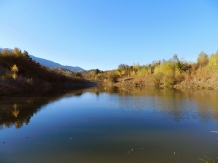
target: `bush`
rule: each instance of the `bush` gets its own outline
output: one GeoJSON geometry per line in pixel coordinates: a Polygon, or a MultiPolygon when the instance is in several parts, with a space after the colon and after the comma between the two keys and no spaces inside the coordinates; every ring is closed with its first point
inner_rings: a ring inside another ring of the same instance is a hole
{"type": "Polygon", "coordinates": [[[185,78],[184,74],[180,73],[176,73],[175,76],[175,82],[178,83],[182,82],[185,78]]]}
{"type": "Polygon", "coordinates": [[[176,82],[175,78],[175,74],[171,72],[169,72],[165,74],[163,78],[164,87],[168,88],[172,88],[173,86],[176,82]]]}
{"type": "Polygon", "coordinates": [[[137,72],[137,75],[142,76],[148,75],[149,74],[149,70],[148,67],[144,66],[143,66],[139,68],[137,72]]]}
{"type": "Polygon", "coordinates": [[[163,80],[164,87],[171,88],[178,82],[181,82],[182,79],[184,79],[182,74],[181,73],[181,62],[177,59],[170,59],[172,60],[162,62],[161,64],[156,66],[154,72],[154,82],[156,86],[156,87],[160,87],[161,82],[162,78],[163,80]]]}
{"type": "Polygon", "coordinates": [[[201,52],[198,57],[197,59],[197,63],[202,67],[202,66],[206,66],[207,65],[209,60],[208,59],[208,55],[203,52],[201,52]]]}
{"type": "Polygon", "coordinates": [[[212,70],[213,68],[213,70],[218,68],[218,50],[215,55],[214,53],[210,58],[209,61],[209,66],[212,70]]]}
{"type": "Polygon", "coordinates": [[[163,77],[163,73],[159,72],[153,75],[153,85],[157,88],[161,88],[162,83],[163,85],[162,81],[163,77]]]}
{"type": "Polygon", "coordinates": [[[117,81],[118,75],[113,71],[109,72],[108,73],[108,81],[113,82],[111,83],[115,83],[117,81]]]}
{"type": "Polygon", "coordinates": [[[77,72],[76,71],[75,76],[79,78],[83,78],[83,77],[81,72],[77,72]]]}
{"type": "Polygon", "coordinates": [[[13,79],[12,78],[13,73],[9,71],[6,71],[1,77],[1,79],[5,80],[9,79],[13,79]]]}

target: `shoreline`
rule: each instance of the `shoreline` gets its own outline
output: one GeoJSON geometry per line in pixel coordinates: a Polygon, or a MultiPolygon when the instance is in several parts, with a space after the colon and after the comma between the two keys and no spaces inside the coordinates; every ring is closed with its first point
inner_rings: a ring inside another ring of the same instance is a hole
{"type": "Polygon", "coordinates": [[[52,90],[69,90],[84,89],[88,88],[97,87],[117,88],[122,90],[141,89],[158,89],[160,90],[165,89],[186,90],[218,90],[218,80],[214,78],[208,79],[207,80],[201,79],[186,79],[179,83],[177,83],[170,88],[164,88],[162,83],[159,88],[155,87],[151,76],[147,76],[149,77],[126,77],[118,78],[115,83],[110,82],[106,82],[101,80],[96,81],[92,80],[87,80],[75,82],[53,83],[32,84],[24,83],[16,83],[15,81],[5,82],[0,82],[0,96],[10,95],[15,94],[32,94],[38,92],[44,92],[52,90]]]}
{"type": "Polygon", "coordinates": [[[30,94],[38,92],[44,92],[52,90],[63,90],[72,89],[72,90],[89,88],[93,87],[97,85],[96,83],[91,81],[73,82],[68,82],[57,84],[51,83],[35,84],[34,85],[22,83],[16,83],[12,81],[13,82],[1,82],[0,85],[0,96],[10,95],[17,94],[30,94]]]}
{"type": "Polygon", "coordinates": [[[154,83],[151,76],[147,76],[149,77],[128,77],[118,78],[116,82],[113,83],[109,82],[99,81],[100,85],[108,87],[116,87],[124,89],[166,89],[185,90],[218,90],[218,79],[214,78],[203,79],[203,78],[186,79],[178,83],[175,83],[172,87],[168,88],[164,87],[163,83],[160,83],[159,87],[155,87],[154,83]]]}

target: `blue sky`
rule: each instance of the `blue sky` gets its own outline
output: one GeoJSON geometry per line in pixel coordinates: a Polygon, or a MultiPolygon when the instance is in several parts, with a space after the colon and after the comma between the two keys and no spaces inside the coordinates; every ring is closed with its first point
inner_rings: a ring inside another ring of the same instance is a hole
{"type": "Polygon", "coordinates": [[[31,54],[37,57],[48,59],[64,65],[79,66],[85,69],[89,69],[98,68],[103,70],[116,69],[120,63],[131,65],[134,63],[147,64],[156,60],[169,59],[175,54],[188,61],[195,61],[199,53],[203,51],[209,54],[215,53],[218,49],[218,0],[45,0],[0,0],[0,47],[5,48],[12,48],[17,47],[22,50],[26,50],[31,54]]]}

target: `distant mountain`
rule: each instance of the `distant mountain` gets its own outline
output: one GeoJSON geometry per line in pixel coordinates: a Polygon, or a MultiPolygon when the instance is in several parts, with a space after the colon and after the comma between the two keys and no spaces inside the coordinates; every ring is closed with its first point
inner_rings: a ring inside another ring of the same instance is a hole
{"type": "Polygon", "coordinates": [[[12,50],[14,49],[5,48],[0,48],[0,52],[4,50],[14,51],[12,50]]]}
{"type": "Polygon", "coordinates": [[[31,58],[42,65],[46,66],[50,68],[56,68],[54,67],[59,68],[63,68],[73,71],[84,71],[84,69],[80,67],[76,66],[76,67],[64,65],[62,65],[58,63],[48,60],[41,58],[36,57],[32,55],[29,55],[31,58]]]}
{"type": "MultiPolygon", "coordinates": [[[[50,68],[62,68],[67,69],[71,71],[85,71],[83,68],[76,66],[75,67],[66,65],[62,65],[58,63],[48,60],[41,58],[36,57],[32,55],[29,55],[32,59],[44,66],[46,66],[50,68]]],[[[10,51],[13,51],[13,49],[5,48],[0,48],[0,52],[6,49],[10,51]]]]}

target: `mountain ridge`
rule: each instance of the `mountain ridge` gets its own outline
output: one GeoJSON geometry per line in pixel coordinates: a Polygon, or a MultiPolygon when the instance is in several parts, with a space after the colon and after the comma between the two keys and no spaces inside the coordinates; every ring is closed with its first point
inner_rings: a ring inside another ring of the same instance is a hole
{"type": "Polygon", "coordinates": [[[63,68],[67,69],[71,71],[85,71],[84,69],[78,66],[74,66],[62,65],[58,63],[54,62],[50,60],[45,59],[33,56],[34,55],[29,55],[31,58],[42,65],[46,66],[50,68],[63,68]]]}
{"type": "MultiPolygon", "coordinates": [[[[62,65],[53,61],[42,58],[37,57],[29,54],[30,57],[37,62],[44,66],[51,68],[64,68],[69,70],[72,71],[76,72],[77,71],[85,71],[84,69],[78,66],[72,66],[66,65],[62,65]]],[[[7,48],[0,48],[0,51],[6,50],[13,51],[13,49],[7,48]]]]}

